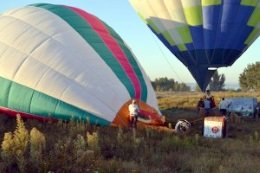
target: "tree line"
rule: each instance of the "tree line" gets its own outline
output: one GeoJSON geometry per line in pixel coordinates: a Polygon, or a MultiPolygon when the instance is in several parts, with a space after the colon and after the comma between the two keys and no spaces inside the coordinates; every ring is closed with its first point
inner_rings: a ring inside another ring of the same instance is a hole
{"type": "MultiPolygon", "coordinates": [[[[191,87],[184,83],[180,83],[176,81],[173,79],[168,79],[167,77],[164,77],[160,78],[156,78],[155,81],[152,81],[152,85],[155,91],[191,91],[191,87]]],[[[209,89],[213,91],[219,91],[224,90],[225,77],[224,74],[218,74],[218,72],[216,71],[213,76],[209,84],[209,89]]],[[[197,85],[195,89],[195,91],[201,91],[198,85],[197,85]]]]}
{"type": "Polygon", "coordinates": [[[152,85],[155,90],[158,91],[190,91],[191,89],[188,85],[184,83],[180,83],[176,81],[173,79],[168,79],[167,77],[164,77],[160,78],[156,78],[153,82],[152,80],[152,85]]]}
{"type": "MultiPolygon", "coordinates": [[[[239,83],[241,90],[245,91],[252,90],[260,90],[260,62],[256,62],[255,64],[249,64],[240,75],[239,78],[239,83]]],[[[153,88],[157,91],[191,91],[191,87],[184,83],[180,83],[176,81],[173,79],[168,79],[167,77],[163,77],[161,78],[156,78],[152,83],[153,88]]],[[[210,82],[207,88],[213,91],[223,91],[225,86],[225,81],[226,79],[224,74],[219,74],[217,70],[212,77],[210,82]]],[[[197,84],[195,89],[196,91],[200,91],[200,89],[197,84]]]]}

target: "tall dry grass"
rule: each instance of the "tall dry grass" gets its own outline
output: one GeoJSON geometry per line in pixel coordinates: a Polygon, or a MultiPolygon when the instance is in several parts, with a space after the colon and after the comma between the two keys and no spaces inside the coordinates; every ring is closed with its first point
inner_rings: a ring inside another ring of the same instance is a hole
{"type": "MultiPolygon", "coordinates": [[[[76,173],[80,172],[117,173],[167,173],[171,172],[188,173],[203,173],[207,172],[220,173],[247,172],[254,173],[258,173],[260,169],[260,120],[256,121],[251,119],[241,119],[230,121],[229,128],[230,137],[223,139],[211,139],[205,138],[201,135],[200,126],[202,122],[198,123],[189,135],[179,135],[148,128],[144,129],[118,128],[112,127],[100,127],[92,126],[87,123],[73,122],[43,123],[32,120],[24,120],[19,117],[17,119],[7,118],[2,114],[0,117],[0,136],[1,145],[0,172],[44,172],[53,172],[57,173],[62,172],[69,172],[76,173]],[[15,142],[18,138],[20,142],[15,142]]],[[[168,120],[174,120],[176,116],[180,118],[186,117],[193,118],[197,116],[196,112],[192,106],[196,99],[200,97],[200,93],[159,93],[159,102],[162,107],[162,113],[166,115],[168,120]]],[[[216,97],[228,96],[228,93],[213,93],[216,97]]]]}

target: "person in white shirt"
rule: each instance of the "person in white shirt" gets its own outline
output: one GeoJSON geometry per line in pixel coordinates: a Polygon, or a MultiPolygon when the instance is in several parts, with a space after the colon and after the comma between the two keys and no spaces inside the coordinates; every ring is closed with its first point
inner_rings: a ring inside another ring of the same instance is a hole
{"type": "Polygon", "coordinates": [[[226,100],[224,99],[226,98],[222,98],[219,104],[219,108],[220,112],[223,116],[226,116],[227,112],[227,108],[229,107],[231,103],[226,100]]]}
{"type": "Polygon", "coordinates": [[[132,102],[128,107],[129,111],[129,115],[130,123],[132,127],[136,127],[138,115],[140,110],[139,105],[138,107],[137,102],[134,98],[132,101],[132,102]]]}

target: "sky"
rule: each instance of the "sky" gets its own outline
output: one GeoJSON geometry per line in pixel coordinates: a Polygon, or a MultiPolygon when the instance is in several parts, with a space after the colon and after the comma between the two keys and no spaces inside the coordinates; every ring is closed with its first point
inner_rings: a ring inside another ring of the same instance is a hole
{"type": "MultiPolygon", "coordinates": [[[[76,7],[84,10],[98,17],[109,25],[118,33],[133,52],[151,80],[161,77],[165,77],[172,78],[179,82],[190,83],[195,83],[195,81],[188,70],[186,68],[157,38],[139,17],[130,4],[129,0],[44,0],[40,1],[34,0],[2,0],[0,7],[0,14],[11,9],[22,7],[29,4],[36,3],[43,3],[62,4],[76,7]]],[[[219,68],[218,72],[225,75],[226,79],[226,84],[238,84],[239,76],[244,70],[248,64],[252,64],[260,60],[260,36],[235,63],[230,67],[219,68]]]]}

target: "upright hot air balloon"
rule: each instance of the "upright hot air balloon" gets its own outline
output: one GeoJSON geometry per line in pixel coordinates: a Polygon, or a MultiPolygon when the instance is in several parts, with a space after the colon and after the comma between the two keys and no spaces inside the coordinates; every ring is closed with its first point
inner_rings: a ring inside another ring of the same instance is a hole
{"type": "Polygon", "coordinates": [[[0,110],[11,114],[19,112],[22,116],[35,118],[41,120],[50,119],[57,119],[68,120],[72,119],[88,121],[93,124],[106,125],[113,124],[121,126],[127,125],[128,119],[128,105],[133,97],[137,99],[144,114],[145,115],[150,115],[145,122],[151,124],[160,123],[160,114],[155,94],[149,79],[130,50],[121,38],[112,28],[96,17],[80,9],[68,6],[48,4],[34,4],[20,8],[11,10],[0,15],[0,110]]]}
{"type": "Polygon", "coordinates": [[[217,67],[222,67],[231,66],[240,56],[257,38],[260,34],[260,0],[131,0],[133,6],[140,16],[154,33],[164,44],[189,70],[202,90],[205,90],[217,67]]]}

